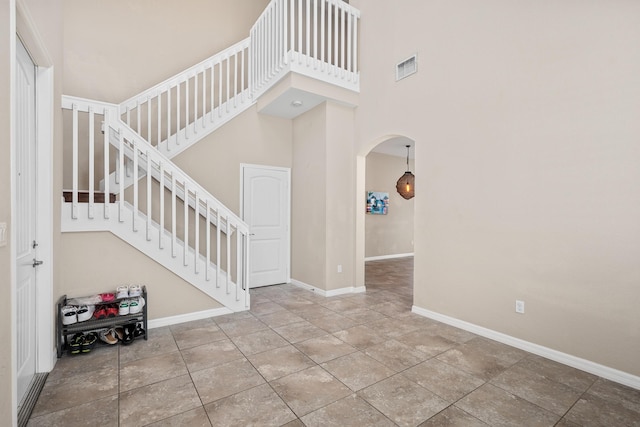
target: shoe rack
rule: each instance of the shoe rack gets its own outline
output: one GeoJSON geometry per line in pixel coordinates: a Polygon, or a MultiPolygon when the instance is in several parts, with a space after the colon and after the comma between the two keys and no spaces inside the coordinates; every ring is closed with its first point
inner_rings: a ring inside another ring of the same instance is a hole
{"type": "MultiPolygon", "coordinates": [[[[147,317],[148,297],[146,286],[142,286],[142,296],[146,302],[139,313],[123,315],[118,315],[100,319],[92,318],[88,320],[67,325],[63,324],[63,317],[62,308],[68,305],[67,302],[69,298],[65,295],[61,296],[57,304],[57,322],[56,337],[57,357],[61,358],[65,350],[68,350],[68,337],[79,332],[96,332],[104,329],[108,329],[141,322],[144,330],[144,340],[148,339],[147,317]]],[[[105,302],[95,304],[96,310],[99,306],[116,304],[116,308],[119,302],[131,298],[127,297],[105,302]]]]}

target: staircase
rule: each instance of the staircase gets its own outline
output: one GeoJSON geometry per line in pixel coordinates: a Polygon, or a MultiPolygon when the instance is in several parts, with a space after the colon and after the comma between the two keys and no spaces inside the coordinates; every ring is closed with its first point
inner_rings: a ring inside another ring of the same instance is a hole
{"type": "Polygon", "coordinates": [[[293,72],[355,91],[359,91],[359,74],[357,67],[357,26],[360,12],[340,0],[272,0],[251,30],[250,37],[117,105],[77,97],[63,96],[64,121],[72,143],[70,159],[65,159],[65,167],[71,167],[70,200],[62,202],[62,231],[109,231],[158,262],[232,311],[249,309],[249,228],[242,220],[172,162],[171,158],[199,141],[250,107],[264,94],[286,75],[293,72]]]}

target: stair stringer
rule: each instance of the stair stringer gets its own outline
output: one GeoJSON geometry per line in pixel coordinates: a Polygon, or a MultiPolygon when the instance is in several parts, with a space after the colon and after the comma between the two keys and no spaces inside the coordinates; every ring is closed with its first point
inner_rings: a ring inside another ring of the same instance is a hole
{"type": "Polygon", "coordinates": [[[77,218],[72,220],[72,203],[66,203],[63,199],[61,206],[62,211],[61,232],[89,232],[108,231],[118,237],[224,306],[232,312],[247,311],[250,306],[250,296],[241,286],[227,279],[227,273],[221,270],[216,274],[217,269],[214,263],[206,261],[205,257],[199,254],[197,264],[194,249],[187,246],[187,265],[185,265],[185,254],[184,243],[176,238],[176,247],[172,250],[172,243],[170,234],[165,230],[163,239],[164,243],[161,249],[159,241],[159,225],[151,221],[147,232],[146,215],[139,212],[136,217],[137,230],[133,231],[134,208],[125,202],[121,208],[118,202],[109,205],[108,218],[105,218],[105,203],[95,203],[94,216],[91,220],[88,216],[88,209],[81,208],[77,210],[77,218]],[[205,271],[208,264],[209,274],[205,271]],[[118,212],[122,208],[122,215],[118,212]]]}

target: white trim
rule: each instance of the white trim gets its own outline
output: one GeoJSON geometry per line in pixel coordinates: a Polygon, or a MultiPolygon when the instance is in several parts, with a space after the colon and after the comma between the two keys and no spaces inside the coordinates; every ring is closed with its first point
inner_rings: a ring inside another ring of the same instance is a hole
{"type": "Polygon", "coordinates": [[[477,325],[423,308],[415,306],[412,306],[412,312],[425,317],[462,329],[476,334],[520,349],[604,378],[636,389],[640,390],[640,377],[578,357],[508,335],[477,325]]]}
{"type": "Polygon", "coordinates": [[[195,312],[172,316],[150,320],[148,322],[148,328],[151,329],[183,323],[192,321],[234,313],[233,311],[225,307],[219,308],[195,312]]]}
{"type": "Polygon", "coordinates": [[[291,278],[290,283],[294,285],[315,293],[325,297],[330,297],[347,294],[356,293],[361,293],[366,292],[366,286],[352,287],[347,287],[329,290],[327,291],[308,284],[291,278]]]}
{"type": "Polygon", "coordinates": [[[391,259],[399,258],[412,257],[414,256],[414,253],[405,253],[403,254],[396,254],[377,256],[369,257],[365,257],[365,262],[370,261],[384,260],[391,259]]]}

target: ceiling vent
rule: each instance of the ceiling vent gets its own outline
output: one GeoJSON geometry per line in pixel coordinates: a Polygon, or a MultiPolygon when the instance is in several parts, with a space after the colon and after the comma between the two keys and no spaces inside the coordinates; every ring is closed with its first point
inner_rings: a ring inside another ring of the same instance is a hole
{"type": "Polygon", "coordinates": [[[417,72],[417,54],[414,55],[407,59],[401,62],[396,65],[396,82],[411,75],[417,72]]]}

